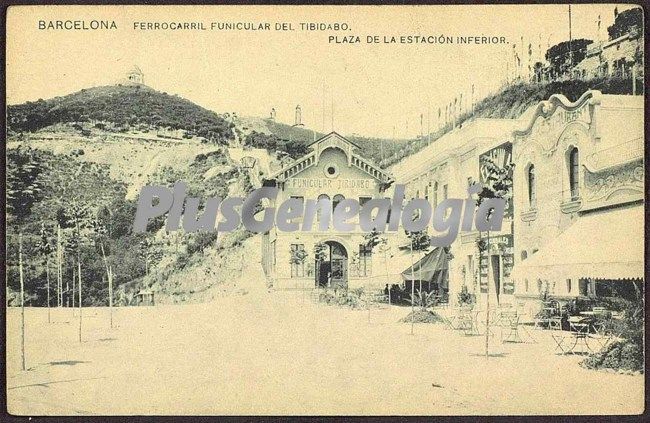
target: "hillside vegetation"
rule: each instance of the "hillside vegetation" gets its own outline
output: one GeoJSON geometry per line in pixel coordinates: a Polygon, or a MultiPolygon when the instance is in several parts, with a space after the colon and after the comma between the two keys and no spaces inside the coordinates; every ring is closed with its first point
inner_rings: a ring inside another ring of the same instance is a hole
{"type": "MultiPolygon", "coordinates": [[[[127,183],[112,178],[110,165],[82,160],[74,154],[56,154],[43,148],[35,149],[28,145],[18,144],[8,149],[7,190],[8,221],[7,234],[7,266],[9,303],[14,305],[19,287],[18,266],[19,234],[21,234],[25,276],[26,301],[29,305],[42,306],[47,302],[47,273],[45,263],[49,261],[51,285],[51,304],[55,306],[55,249],[60,239],[64,249],[62,268],[64,284],[64,303],[72,302],[72,289],[80,267],[84,287],[83,304],[88,306],[107,305],[108,297],[104,255],[114,270],[115,299],[117,304],[129,304],[136,291],[149,288],[164,293],[164,301],[171,302],[191,300],[194,292],[218,289],[233,276],[224,267],[219,274],[199,274],[192,269],[204,267],[203,254],[224,256],[223,262],[233,262],[226,256],[239,253],[238,246],[249,234],[243,231],[219,236],[221,245],[217,247],[217,232],[185,233],[181,231],[168,233],[164,229],[164,217],[150,222],[147,233],[133,233],[132,226],[136,209],[136,201],[127,197],[127,183]],[[176,277],[168,284],[168,279],[180,272],[197,276],[190,282],[181,285],[176,277]],[[61,227],[61,238],[57,233],[57,227],[61,227]]],[[[148,178],[149,182],[170,186],[179,179],[188,183],[188,195],[199,197],[245,195],[252,189],[247,174],[230,160],[224,148],[198,153],[184,165],[161,166],[148,178]]]]}
{"type": "Polygon", "coordinates": [[[159,128],[184,129],[215,143],[224,144],[233,138],[232,129],[233,125],[215,113],[177,96],[159,92],[143,85],[114,85],[84,89],[75,93],[51,99],[8,106],[8,130],[15,132],[32,132],[55,124],[75,122],[88,122],[92,121],[112,124],[120,130],[127,130],[132,127],[143,126],[159,128]]]}
{"type": "MultiPolygon", "coordinates": [[[[466,121],[473,118],[483,118],[514,119],[520,117],[529,107],[549,98],[552,94],[563,94],[571,101],[575,101],[589,89],[599,90],[604,94],[632,95],[632,80],[628,78],[597,78],[587,80],[575,80],[555,81],[547,83],[519,83],[506,86],[496,93],[488,96],[475,105],[474,112],[465,113],[459,117],[458,123],[462,125],[466,121]]],[[[389,166],[394,164],[406,157],[416,153],[425,147],[428,142],[426,138],[411,140],[404,144],[385,160],[384,166],[389,166]]],[[[431,134],[432,143],[453,128],[450,124],[431,134]]],[[[642,96],[643,86],[638,80],[637,92],[642,96]]]]}
{"type": "MultiPolygon", "coordinates": [[[[327,134],[301,126],[297,127],[267,119],[252,118],[248,117],[234,120],[238,129],[244,133],[244,145],[256,148],[264,148],[272,153],[277,152],[280,156],[287,155],[295,160],[309,151],[307,145],[327,134]]],[[[396,154],[410,140],[402,139],[393,139],[340,134],[360,147],[360,153],[365,157],[382,166],[386,159],[396,154]]]]}

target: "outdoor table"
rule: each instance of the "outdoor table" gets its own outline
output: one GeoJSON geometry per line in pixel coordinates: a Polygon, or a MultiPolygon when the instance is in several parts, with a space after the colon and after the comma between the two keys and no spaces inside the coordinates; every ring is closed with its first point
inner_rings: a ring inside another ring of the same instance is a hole
{"type": "Polygon", "coordinates": [[[557,312],[557,308],[553,307],[545,307],[540,310],[545,312],[544,314],[548,316],[549,317],[537,318],[536,317],[535,322],[534,326],[536,330],[537,329],[539,323],[546,324],[549,329],[551,326],[550,321],[553,317],[553,315],[557,312]]]}

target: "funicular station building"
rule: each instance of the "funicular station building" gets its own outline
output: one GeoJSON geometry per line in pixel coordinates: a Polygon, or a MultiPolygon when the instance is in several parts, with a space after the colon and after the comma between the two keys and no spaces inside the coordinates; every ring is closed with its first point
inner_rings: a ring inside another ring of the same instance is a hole
{"type": "MultiPolygon", "coordinates": [[[[378,270],[380,266],[372,252],[366,249],[364,238],[366,233],[359,228],[358,218],[347,221],[356,225],[352,232],[336,231],[331,224],[327,231],[320,231],[316,221],[310,231],[281,232],[274,228],[262,237],[262,265],[266,276],[276,289],[311,289],[315,287],[341,287],[350,288],[375,286],[379,288],[384,286],[385,276],[378,270]],[[317,262],[315,248],[317,244],[324,244],[323,258],[317,262]]],[[[361,155],[360,146],[333,132],[309,144],[311,151],[278,171],[265,180],[263,185],[279,187],[280,192],[274,203],[279,204],[290,198],[317,200],[329,198],[334,208],[343,199],[356,199],[360,205],[373,198],[385,198],[386,190],[393,182],[392,176],[361,155]]],[[[302,226],[302,218],[294,220],[302,226]]]]}

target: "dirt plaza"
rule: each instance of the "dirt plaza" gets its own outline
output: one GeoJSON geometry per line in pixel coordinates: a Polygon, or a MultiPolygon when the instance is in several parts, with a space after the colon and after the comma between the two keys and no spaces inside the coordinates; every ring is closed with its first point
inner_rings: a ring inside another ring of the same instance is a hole
{"type": "Polygon", "coordinates": [[[109,328],[108,308],[84,309],[83,343],[77,340],[78,322],[71,309],[52,309],[52,323],[47,323],[47,309],[26,309],[26,343],[27,371],[20,371],[20,308],[8,309],[7,391],[9,413],[22,415],[75,414],[412,414],[563,414],[640,413],[643,409],[644,376],[588,370],[578,366],[582,356],[554,354],[554,344],[547,331],[533,331],[536,343],[502,344],[493,339],[492,357],[484,357],[484,336],[465,336],[440,324],[417,324],[412,336],[409,324],[396,322],[410,310],[401,306],[374,310],[352,310],[314,303],[300,292],[269,292],[259,288],[245,295],[219,298],[208,304],[120,308],[114,311],[114,329],[109,328]]]}

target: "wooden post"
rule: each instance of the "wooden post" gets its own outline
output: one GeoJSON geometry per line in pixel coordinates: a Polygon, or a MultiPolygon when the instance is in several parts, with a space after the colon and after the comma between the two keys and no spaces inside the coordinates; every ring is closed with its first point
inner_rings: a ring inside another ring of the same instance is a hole
{"type": "Polygon", "coordinates": [[[20,287],[21,309],[21,347],[22,369],[23,371],[26,370],[25,345],[25,321],[24,298],[24,275],[23,271],[22,248],[22,232],[19,235],[19,265],[20,287]]]}
{"type": "Polygon", "coordinates": [[[109,266],[109,273],[108,277],[109,289],[109,305],[110,323],[110,327],[113,328],[113,277],[112,266],[109,266]]]}
{"type": "Polygon", "coordinates": [[[62,290],[61,267],[61,229],[59,224],[57,222],[57,251],[56,255],[57,267],[57,307],[62,307],[62,290]]]}
{"type": "Polygon", "coordinates": [[[489,231],[487,231],[487,260],[488,258],[487,267],[487,285],[486,308],[486,325],[485,348],[485,356],[489,358],[489,339],[490,307],[490,260],[490,238],[489,231]]]}
{"type": "Polygon", "coordinates": [[[411,304],[412,302],[411,311],[411,333],[413,336],[414,332],[414,317],[415,319],[414,310],[415,295],[414,288],[414,271],[413,266],[414,268],[413,253],[413,239],[411,239],[411,247],[410,251],[411,265],[411,304]]]}
{"type": "Polygon", "coordinates": [[[112,290],[112,266],[109,266],[105,252],[104,245],[100,241],[100,245],[103,259],[106,269],[109,288],[109,305],[110,325],[111,329],[113,327],[112,310],[112,297],[113,299],[112,290]]]}
{"type": "MultiPolygon", "coordinates": [[[[81,249],[81,238],[79,222],[77,218],[76,226],[78,239],[77,242],[77,251],[78,283],[78,290],[79,298],[78,296],[79,316],[79,342],[82,342],[82,286],[81,263],[80,251],[81,249]]],[[[74,292],[73,297],[74,299],[74,292]]]]}
{"type": "MultiPolygon", "coordinates": [[[[78,284],[78,292],[79,296],[78,300],[79,312],[79,342],[82,342],[82,286],[81,267],[81,263],[79,258],[78,260],[78,279],[79,277],[78,284]]],[[[73,296],[74,298],[74,294],[73,292],[73,296]]]]}
{"type": "Polygon", "coordinates": [[[74,311],[76,306],[76,302],[75,295],[77,290],[76,283],[77,276],[76,273],[76,268],[74,265],[74,260],[73,263],[73,268],[72,283],[73,281],[72,294],[72,304],[73,316],[75,315],[74,311]]]}
{"type": "Polygon", "coordinates": [[[47,294],[47,299],[48,319],[48,323],[51,323],[50,299],[50,285],[49,264],[49,256],[46,262],[46,274],[47,294]]]}
{"type": "Polygon", "coordinates": [[[387,253],[388,249],[387,244],[388,241],[386,239],[386,244],[384,244],[384,262],[386,274],[386,281],[389,286],[388,301],[389,307],[391,304],[391,290],[392,284],[390,284],[389,277],[388,267],[387,258],[387,253]]]}

